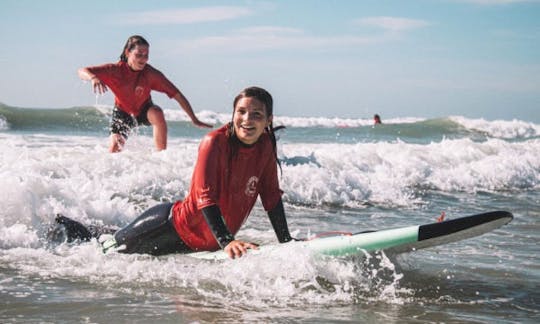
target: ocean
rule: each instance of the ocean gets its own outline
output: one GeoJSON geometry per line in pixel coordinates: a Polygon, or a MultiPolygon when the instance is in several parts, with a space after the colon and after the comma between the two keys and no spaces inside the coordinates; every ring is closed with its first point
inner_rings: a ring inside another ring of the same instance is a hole
{"type": "MultiPolygon", "coordinates": [[[[290,230],[295,237],[303,238],[330,231],[356,232],[431,223],[444,211],[448,219],[499,209],[514,213],[514,221],[492,232],[471,239],[399,255],[376,252],[363,257],[317,258],[307,252],[282,248],[278,253],[250,255],[241,259],[216,262],[195,259],[185,255],[154,257],[146,255],[101,254],[97,241],[76,245],[48,241],[47,234],[57,212],[86,224],[124,226],[152,205],[182,199],[187,193],[200,139],[209,130],[195,128],[181,110],[165,109],[170,134],[167,151],[154,151],[150,128],[139,128],[129,139],[123,153],[107,154],[110,107],[102,106],[61,109],[30,109],[0,105],[0,253],[0,323],[149,323],[540,323],[540,124],[519,120],[489,120],[450,116],[436,119],[416,118],[383,118],[383,125],[373,126],[371,119],[353,119],[275,116],[273,124],[287,127],[279,132],[278,153],[282,164],[281,185],[290,230]]],[[[276,243],[276,237],[259,202],[237,237],[263,244],[276,243]]],[[[230,119],[230,114],[202,111],[197,116],[219,127],[230,119]]]]}

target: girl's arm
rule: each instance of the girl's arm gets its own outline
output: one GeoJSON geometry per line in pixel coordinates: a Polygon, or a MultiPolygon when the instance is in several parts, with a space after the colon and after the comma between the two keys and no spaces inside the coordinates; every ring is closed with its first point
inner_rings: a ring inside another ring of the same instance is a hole
{"type": "Polygon", "coordinates": [[[212,205],[203,208],[202,211],[203,215],[211,230],[213,235],[221,248],[227,253],[230,258],[237,258],[247,253],[247,249],[257,249],[257,245],[239,240],[236,240],[227,228],[220,211],[219,207],[216,205],[212,205]]]}
{"type": "Polygon", "coordinates": [[[279,242],[282,243],[288,242],[292,240],[289,232],[284,210],[282,199],[280,199],[276,206],[272,210],[268,211],[268,215],[277,237],[279,242]]]}
{"type": "Polygon", "coordinates": [[[216,204],[202,208],[202,213],[213,235],[221,248],[223,249],[231,242],[235,240],[234,236],[230,232],[226,226],[219,208],[216,204]]]}
{"type": "Polygon", "coordinates": [[[93,73],[88,69],[88,68],[85,67],[78,69],[78,74],[81,79],[87,81],[91,81],[92,83],[92,87],[94,91],[94,93],[98,94],[102,94],[109,90],[108,89],[106,85],[93,73]]]}
{"type": "Polygon", "coordinates": [[[182,108],[191,119],[193,123],[197,126],[201,127],[212,128],[213,126],[209,124],[203,122],[199,120],[193,111],[193,110],[189,102],[181,92],[179,92],[172,98],[177,101],[182,108]]]}

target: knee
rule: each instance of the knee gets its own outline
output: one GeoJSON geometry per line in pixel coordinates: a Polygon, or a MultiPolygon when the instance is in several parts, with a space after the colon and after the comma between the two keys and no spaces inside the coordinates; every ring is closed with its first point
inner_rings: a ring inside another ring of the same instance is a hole
{"type": "Polygon", "coordinates": [[[160,107],[156,106],[152,106],[148,111],[147,116],[149,122],[153,125],[159,126],[160,125],[164,125],[165,123],[165,119],[163,111],[160,107]]]}

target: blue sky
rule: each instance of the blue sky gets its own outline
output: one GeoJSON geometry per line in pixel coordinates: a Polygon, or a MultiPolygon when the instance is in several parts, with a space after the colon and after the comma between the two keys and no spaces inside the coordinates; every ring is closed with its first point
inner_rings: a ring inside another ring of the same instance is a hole
{"type": "MultiPolygon", "coordinates": [[[[369,118],[377,112],[384,118],[403,117],[436,117],[459,115],[472,118],[513,119],[540,122],[540,0],[499,0],[291,1],[67,1],[0,0],[0,36],[3,46],[0,56],[0,102],[14,106],[40,108],[62,108],[113,103],[113,96],[107,95],[96,99],[88,85],[77,79],[76,68],[116,61],[127,38],[134,34],[143,35],[150,43],[150,64],[162,71],[188,97],[195,111],[208,110],[229,113],[233,97],[246,86],[257,85],[267,88],[275,98],[277,115],[369,118]]],[[[175,102],[160,94],[154,94],[155,101],[163,107],[179,109],[175,102]]]]}

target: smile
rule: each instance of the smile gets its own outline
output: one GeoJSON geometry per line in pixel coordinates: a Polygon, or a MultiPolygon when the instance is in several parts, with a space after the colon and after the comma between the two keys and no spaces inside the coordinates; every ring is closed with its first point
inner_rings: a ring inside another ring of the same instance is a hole
{"type": "Polygon", "coordinates": [[[245,130],[249,131],[257,129],[253,126],[247,126],[241,125],[240,127],[245,130]]]}

